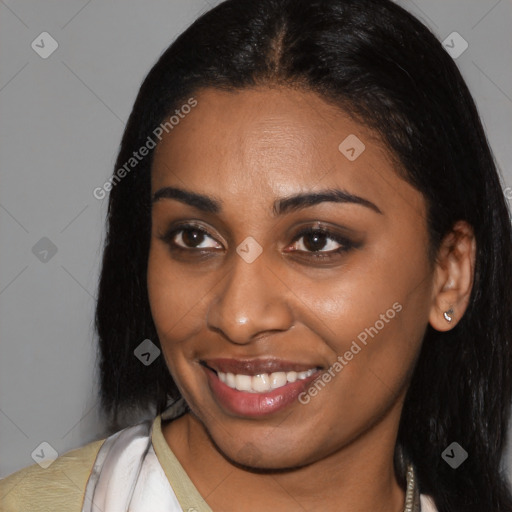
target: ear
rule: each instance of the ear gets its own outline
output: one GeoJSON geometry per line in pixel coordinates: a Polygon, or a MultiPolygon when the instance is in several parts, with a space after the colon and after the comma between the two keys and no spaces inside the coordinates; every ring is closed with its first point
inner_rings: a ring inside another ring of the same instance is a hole
{"type": "Polygon", "coordinates": [[[462,317],[468,305],[474,280],[474,274],[476,255],[476,242],[473,229],[466,221],[457,221],[450,232],[444,238],[439,249],[436,262],[432,293],[432,303],[429,318],[430,326],[439,331],[447,331],[452,329],[462,317]]]}

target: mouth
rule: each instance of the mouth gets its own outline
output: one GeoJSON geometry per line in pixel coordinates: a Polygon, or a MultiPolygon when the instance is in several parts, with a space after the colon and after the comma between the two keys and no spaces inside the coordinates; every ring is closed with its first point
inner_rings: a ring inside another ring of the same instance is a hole
{"type": "Polygon", "coordinates": [[[207,375],[210,388],[217,403],[229,413],[241,416],[257,417],[276,412],[293,403],[299,395],[320,373],[323,367],[313,364],[303,364],[274,359],[237,360],[233,359],[213,359],[200,362],[207,375]]]}

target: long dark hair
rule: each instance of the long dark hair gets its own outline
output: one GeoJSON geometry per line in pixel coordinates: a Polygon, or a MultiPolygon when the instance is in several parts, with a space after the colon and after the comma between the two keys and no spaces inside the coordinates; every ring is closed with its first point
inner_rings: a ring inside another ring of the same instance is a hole
{"type": "MultiPolygon", "coordinates": [[[[427,202],[431,262],[442,239],[459,218],[473,226],[477,243],[474,283],[468,309],[456,327],[444,334],[428,327],[403,409],[397,444],[416,466],[421,492],[433,495],[440,512],[512,511],[512,501],[500,463],[506,435],[511,397],[512,287],[512,239],[510,215],[495,164],[474,101],[456,65],[433,34],[406,10],[387,0],[227,0],[200,17],[164,52],[143,82],[125,130],[114,174],[144,145],[160,123],[204,87],[234,90],[260,85],[298,87],[318,93],[381,135],[396,159],[397,172],[423,194],[427,202]],[[453,470],[440,455],[455,440],[469,453],[467,461],[453,470]]],[[[96,326],[99,337],[102,406],[114,426],[123,412],[148,409],[160,414],[170,399],[179,396],[162,356],[146,367],[134,355],[135,349],[145,338],[160,346],[148,303],[146,276],[151,227],[150,176],[153,151],[113,184],[108,204],[108,223],[96,314],[96,326]]]]}

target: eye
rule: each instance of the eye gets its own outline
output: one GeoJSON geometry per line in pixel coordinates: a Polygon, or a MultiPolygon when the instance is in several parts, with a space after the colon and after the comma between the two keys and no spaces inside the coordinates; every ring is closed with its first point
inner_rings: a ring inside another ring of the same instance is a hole
{"type": "Polygon", "coordinates": [[[212,249],[222,249],[222,246],[204,229],[194,224],[184,224],[173,228],[168,231],[160,238],[170,245],[172,249],[181,250],[212,249]]]}
{"type": "Polygon", "coordinates": [[[308,227],[302,230],[294,237],[293,242],[292,249],[287,249],[287,252],[295,252],[309,254],[309,256],[318,259],[325,259],[335,257],[356,247],[355,243],[347,238],[339,234],[323,228],[308,227]]]}

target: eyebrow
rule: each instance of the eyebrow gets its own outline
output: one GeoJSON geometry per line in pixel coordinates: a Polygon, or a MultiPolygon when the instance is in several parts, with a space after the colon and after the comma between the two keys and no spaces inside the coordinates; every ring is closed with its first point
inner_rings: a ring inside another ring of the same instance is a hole
{"type": "MultiPolygon", "coordinates": [[[[273,203],[273,214],[277,216],[325,202],[346,203],[357,204],[363,206],[372,210],[379,214],[383,215],[383,212],[379,209],[377,205],[366,199],[343,190],[337,189],[327,189],[322,191],[301,193],[278,199],[273,203]]],[[[222,209],[222,201],[209,196],[189,191],[175,187],[163,187],[153,194],[152,203],[164,198],[169,199],[174,199],[204,212],[211,213],[219,213],[222,209]]]]}

